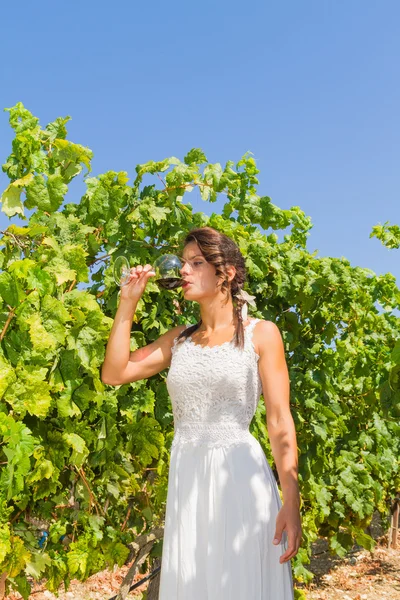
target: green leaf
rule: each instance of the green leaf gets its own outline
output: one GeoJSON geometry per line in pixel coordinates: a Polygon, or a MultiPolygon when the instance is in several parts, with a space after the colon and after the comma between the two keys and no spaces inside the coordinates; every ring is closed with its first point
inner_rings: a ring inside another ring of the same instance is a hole
{"type": "Polygon", "coordinates": [[[49,175],[46,181],[41,175],[36,175],[26,189],[26,199],[25,206],[30,209],[37,208],[44,211],[52,212],[58,209],[61,205],[68,190],[68,186],[65,184],[61,175],[49,175]]]}
{"type": "Polygon", "coordinates": [[[58,413],[62,418],[78,416],[76,417],[83,415],[79,407],[72,398],[74,393],[77,386],[73,385],[72,381],[67,381],[67,388],[61,392],[59,397],[56,401],[58,413]]]}
{"type": "Polygon", "coordinates": [[[76,338],[69,337],[69,342],[72,348],[74,348],[83,366],[90,369],[99,365],[102,354],[103,344],[100,334],[91,327],[83,327],[79,332],[76,338]]]}
{"type": "Polygon", "coordinates": [[[138,422],[130,427],[130,443],[129,447],[133,453],[137,456],[141,463],[145,466],[151,463],[153,459],[159,457],[159,450],[163,444],[163,436],[160,431],[160,427],[157,421],[150,417],[144,417],[138,422]]]}
{"type": "Polygon", "coordinates": [[[210,164],[205,167],[204,172],[204,182],[211,184],[215,191],[219,191],[219,183],[223,173],[221,165],[218,163],[210,164]]]}
{"type": "Polygon", "coordinates": [[[104,555],[109,567],[109,568],[113,568],[116,563],[120,568],[124,565],[129,555],[129,548],[123,544],[119,542],[113,542],[106,545],[104,549],[104,555]]]}
{"type": "Polygon", "coordinates": [[[10,364],[0,355],[0,399],[3,397],[9,385],[13,384],[16,380],[16,376],[14,370],[10,364]]]}
{"type": "Polygon", "coordinates": [[[28,486],[35,482],[40,481],[43,479],[50,479],[54,472],[54,466],[51,461],[41,457],[40,461],[37,461],[34,470],[30,474],[27,479],[28,486]]]}
{"type": "Polygon", "coordinates": [[[10,531],[8,524],[0,524],[0,564],[2,563],[7,555],[11,550],[10,531]]]}
{"type": "Polygon", "coordinates": [[[324,440],[328,439],[327,438],[327,431],[325,427],[316,423],[311,423],[311,425],[316,435],[317,436],[324,440]]]}
{"type": "Polygon", "coordinates": [[[355,536],[357,544],[361,545],[361,546],[369,551],[373,551],[377,543],[372,537],[364,532],[357,532],[355,536]]]}
{"type": "Polygon", "coordinates": [[[27,129],[31,129],[37,126],[39,122],[38,118],[33,116],[33,115],[29,110],[25,108],[22,102],[18,102],[16,105],[10,108],[4,108],[5,111],[9,112],[9,122],[12,128],[18,133],[25,131],[27,129]]]}
{"type": "Polygon", "coordinates": [[[69,571],[72,576],[76,576],[81,579],[85,579],[93,573],[99,571],[104,566],[105,562],[104,556],[100,554],[99,550],[94,547],[87,538],[82,538],[76,542],[71,543],[67,558],[68,562],[69,571]]]}
{"type": "Polygon", "coordinates": [[[49,197],[49,193],[43,176],[36,175],[31,182],[27,187],[26,192],[26,199],[25,204],[26,208],[30,209],[38,208],[44,211],[51,211],[52,207],[51,202],[49,197]]]}
{"type": "Polygon", "coordinates": [[[76,274],[76,278],[80,281],[85,282],[89,282],[88,273],[88,268],[86,262],[86,258],[89,254],[84,249],[79,246],[68,244],[63,249],[63,255],[67,263],[72,267],[76,274]]]}
{"type": "Polygon", "coordinates": [[[32,344],[36,351],[43,352],[48,349],[54,350],[57,346],[57,340],[47,331],[42,322],[41,316],[38,314],[33,314],[25,321],[29,326],[29,333],[32,344]]]}
{"type": "Polygon", "coordinates": [[[83,164],[89,173],[91,169],[91,161],[93,154],[89,148],[76,144],[72,143],[67,140],[61,139],[55,139],[54,142],[55,149],[53,152],[53,159],[62,165],[62,173],[64,181],[68,183],[71,179],[81,172],[83,164]]]}
{"type": "Polygon", "coordinates": [[[22,416],[27,412],[37,417],[46,417],[51,405],[51,398],[48,384],[45,380],[47,373],[47,368],[39,368],[34,365],[27,365],[24,367],[18,366],[16,370],[17,380],[7,388],[4,398],[13,408],[18,413],[22,416]]]}
{"type": "Polygon", "coordinates": [[[69,281],[74,281],[77,275],[75,270],[70,268],[68,262],[60,257],[61,256],[57,256],[52,259],[50,263],[46,265],[45,270],[46,271],[54,276],[58,287],[65,283],[69,281]]]}
{"type": "Polygon", "coordinates": [[[31,557],[31,553],[25,548],[23,540],[17,536],[13,536],[10,538],[11,544],[11,551],[4,562],[2,566],[3,570],[8,573],[8,577],[13,578],[19,575],[24,568],[31,557]]]}
{"type": "Polygon", "coordinates": [[[23,576],[22,574],[15,577],[15,582],[17,586],[17,590],[24,600],[29,600],[29,598],[31,594],[31,587],[27,579],[24,575],[23,576]]]}
{"type": "Polygon", "coordinates": [[[54,142],[56,138],[61,139],[65,139],[67,135],[67,130],[65,126],[66,124],[71,118],[69,115],[65,117],[60,117],[56,119],[50,123],[46,126],[45,130],[48,135],[48,139],[50,142],[54,142]]]}
{"type": "Polygon", "coordinates": [[[21,194],[23,188],[29,185],[33,178],[33,174],[31,172],[25,176],[14,181],[9,185],[3,194],[0,201],[3,203],[2,210],[9,217],[11,217],[18,213],[24,216],[24,207],[22,202],[20,198],[21,194]]]}
{"type": "Polygon", "coordinates": [[[64,183],[63,178],[59,175],[49,175],[47,181],[47,187],[48,197],[51,208],[51,212],[57,210],[62,204],[64,200],[64,197],[68,191],[68,186],[64,183]]]}
{"type": "Polygon", "coordinates": [[[56,594],[61,584],[65,580],[68,570],[65,556],[60,556],[54,553],[52,556],[52,561],[48,568],[47,573],[47,579],[46,586],[48,590],[56,594]]]}
{"type": "Polygon", "coordinates": [[[36,552],[31,555],[31,559],[27,563],[25,569],[26,574],[33,577],[36,581],[40,580],[42,575],[45,571],[47,566],[49,566],[52,562],[50,557],[47,553],[43,552],[36,552]]]}
{"type": "Polygon", "coordinates": [[[24,217],[24,209],[23,204],[20,198],[21,194],[21,189],[17,187],[13,184],[10,185],[3,193],[1,197],[2,206],[2,210],[8,217],[12,217],[16,214],[20,214],[24,217]]]}
{"type": "Polygon", "coordinates": [[[172,210],[166,207],[162,207],[153,205],[149,209],[149,217],[156,222],[157,226],[158,225],[163,221],[167,220],[168,216],[168,215],[171,211],[172,210]]]}
{"type": "Polygon", "coordinates": [[[16,307],[24,298],[23,291],[19,282],[7,272],[2,272],[0,275],[0,297],[5,302],[12,307],[16,307]]]}
{"type": "Polygon", "coordinates": [[[105,520],[104,517],[96,515],[89,515],[88,519],[89,523],[90,526],[93,532],[96,539],[97,540],[102,540],[104,535],[103,533],[104,525],[105,520]]]}
{"type": "Polygon", "coordinates": [[[184,160],[185,164],[189,165],[196,164],[196,165],[201,164],[208,162],[206,157],[203,151],[199,148],[193,148],[188,152],[184,158],[184,160]]]}
{"type": "Polygon", "coordinates": [[[3,451],[7,459],[7,465],[1,470],[0,479],[0,489],[6,496],[8,501],[19,494],[24,488],[25,482],[25,478],[31,467],[30,462],[30,457],[32,454],[36,443],[36,439],[32,435],[31,431],[21,422],[16,422],[12,416],[0,412],[0,433],[3,438],[3,451]]]}
{"type": "Polygon", "coordinates": [[[70,459],[70,463],[78,467],[81,467],[86,459],[89,453],[89,451],[84,440],[78,435],[74,433],[64,433],[63,437],[67,444],[71,447],[72,451],[70,459]]]}

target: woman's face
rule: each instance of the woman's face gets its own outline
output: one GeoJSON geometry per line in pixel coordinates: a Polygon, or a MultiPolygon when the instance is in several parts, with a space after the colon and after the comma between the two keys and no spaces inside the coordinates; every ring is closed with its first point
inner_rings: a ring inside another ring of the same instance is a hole
{"type": "Polygon", "coordinates": [[[219,290],[219,286],[223,280],[218,280],[215,267],[206,261],[199,248],[196,242],[190,242],[185,246],[182,257],[183,265],[181,271],[181,277],[190,284],[182,288],[183,290],[185,299],[192,299],[198,301],[203,298],[214,297],[219,290]]]}
{"type": "Polygon", "coordinates": [[[184,247],[182,258],[183,265],[181,271],[181,275],[184,280],[189,282],[189,285],[183,287],[184,297],[198,300],[198,299],[210,296],[215,296],[217,289],[217,278],[215,274],[215,267],[206,261],[199,248],[196,242],[190,242],[184,247]]]}

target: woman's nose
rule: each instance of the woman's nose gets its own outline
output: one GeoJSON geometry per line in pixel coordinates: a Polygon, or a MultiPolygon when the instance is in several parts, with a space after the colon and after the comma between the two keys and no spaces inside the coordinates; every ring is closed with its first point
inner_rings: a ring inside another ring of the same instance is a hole
{"type": "Polygon", "coordinates": [[[187,273],[188,265],[187,263],[184,263],[180,270],[182,274],[183,273],[187,273]]]}

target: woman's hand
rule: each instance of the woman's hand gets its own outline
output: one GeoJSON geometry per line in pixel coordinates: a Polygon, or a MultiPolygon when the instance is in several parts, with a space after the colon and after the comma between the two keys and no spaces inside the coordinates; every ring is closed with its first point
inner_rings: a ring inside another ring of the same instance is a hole
{"type": "Polygon", "coordinates": [[[285,502],[279,512],[276,519],[276,528],[273,542],[275,545],[281,542],[282,534],[285,529],[286,531],[288,541],[287,550],[280,558],[280,562],[281,564],[288,561],[296,555],[301,544],[302,533],[300,513],[297,503],[285,502]]]}
{"type": "Polygon", "coordinates": [[[146,264],[145,266],[139,265],[130,269],[130,278],[128,283],[121,287],[120,296],[120,300],[128,300],[138,302],[142,295],[146,287],[148,281],[151,276],[157,275],[150,264],[146,264]]]}

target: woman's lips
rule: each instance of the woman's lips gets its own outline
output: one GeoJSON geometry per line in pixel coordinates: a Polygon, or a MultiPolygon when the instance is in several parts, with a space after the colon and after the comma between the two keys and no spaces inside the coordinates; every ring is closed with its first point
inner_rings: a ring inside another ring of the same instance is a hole
{"type": "Polygon", "coordinates": [[[185,282],[182,284],[182,288],[186,288],[187,286],[191,284],[191,282],[185,282]]]}

